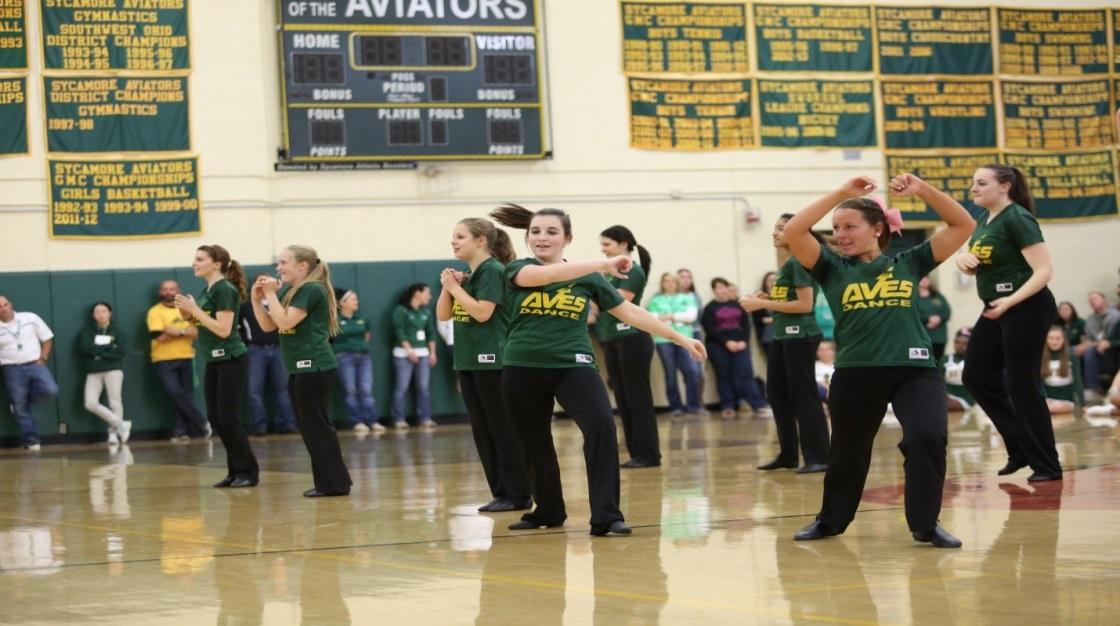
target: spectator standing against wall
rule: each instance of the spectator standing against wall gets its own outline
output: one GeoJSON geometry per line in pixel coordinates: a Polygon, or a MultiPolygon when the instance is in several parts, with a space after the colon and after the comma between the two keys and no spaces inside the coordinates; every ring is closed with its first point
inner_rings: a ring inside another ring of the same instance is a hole
{"type": "Polygon", "coordinates": [[[921,321],[925,327],[932,343],[932,349],[935,360],[939,362],[944,354],[948,339],[947,323],[951,316],[951,308],[947,300],[932,284],[927,275],[919,282],[917,304],[921,321]]]}
{"type": "Polygon", "coordinates": [[[29,312],[16,312],[10,299],[0,294],[0,365],[11,404],[12,413],[20,429],[20,443],[24,450],[36,451],[40,450],[40,439],[32,408],[35,401],[58,395],[58,387],[46,365],[52,349],[53,341],[53,332],[37,314],[29,312]]]}
{"type": "Polygon", "coordinates": [[[711,284],[715,299],[706,305],[701,316],[709,356],[717,378],[717,387],[723,418],[735,417],[739,399],[746,399],[754,411],[756,418],[770,418],[773,414],[755,379],[749,346],[750,325],[749,316],[740,306],[728,281],[718,277],[712,279],[711,284]]]}
{"type": "MultiPolygon", "coordinates": [[[[700,415],[704,413],[701,401],[700,373],[702,365],[691,358],[687,350],[662,337],[654,337],[654,344],[662,363],[665,376],[666,397],[671,415],[676,416],[686,412],[692,415],[700,415]],[[678,383],[678,371],[683,375],[685,382],[685,402],[682,403],[678,383]]],[[[646,307],[655,317],[683,335],[695,338],[693,325],[698,318],[698,311],[694,294],[679,292],[679,275],[667,272],[661,275],[660,291],[649,300],[646,307]]]]}
{"type": "Polygon", "coordinates": [[[84,407],[105,422],[109,428],[107,442],[110,446],[127,443],[131,433],[131,422],[124,420],[122,393],[124,375],[122,363],[127,350],[124,338],[113,320],[112,307],[108,302],[97,302],[91,309],[91,318],[79,335],[79,349],[83,356],[86,373],[84,392],[84,407]],[[102,405],[100,399],[103,391],[107,394],[108,406],[102,405]]]}
{"type": "MultiPolygon", "coordinates": [[[[248,349],[249,364],[248,377],[248,397],[252,422],[252,433],[256,436],[265,436],[269,431],[269,420],[265,400],[266,385],[271,388],[275,417],[271,432],[284,434],[297,433],[294,414],[288,392],[288,378],[279,344],[279,333],[275,331],[267,332],[262,329],[253,312],[253,302],[247,301],[241,304],[239,317],[241,336],[248,349]]],[[[268,274],[260,273],[254,277],[254,284],[263,277],[269,278],[268,274]]],[[[262,306],[267,306],[266,301],[262,301],[262,306]]]]}
{"type": "Polygon", "coordinates": [[[193,424],[207,439],[212,435],[211,427],[193,400],[194,381],[193,362],[195,354],[193,343],[198,333],[196,326],[183,318],[175,303],[175,296],[180,294],[179,284],[173,280],[164,280],[159,287],[159,301],[148,310],[147,325],[151,338],[150,357],[162,385],[172,403],[174,420],[171,442],[184,443],[190,440],[188,429],[193,424]]]}
{"type": "Polygon", "coordinates": [[[355,291],[343,291],[339,301],[339,333],[334,339],[332,346],[339,364],[338,373],[344,392],[345,403],[350,421],[356,434],[380,433],[387,429],[379,423],[373,393],[373,376],[372,359],[368,348],[372,335],[370,321],[359,309],[360,301],[355,291]]]}
{"type": "Polygon", "coordinates": [[[432,296],[430,287],[423,283],[414,283],[405,290],[392,314],[392,323],[394,331],[394,347],[392,352],[395,372],[394,391],[391,407],[391,415],[396,429],[401,430],[409,428],[404,413],[406,396],[410,386],[414,384],[416,397],[415,407],[419,426],[429,429],[436,427],[431,412],[430,383],[431,368],[437,364],[435,318],[429,305],[432,296]]]}

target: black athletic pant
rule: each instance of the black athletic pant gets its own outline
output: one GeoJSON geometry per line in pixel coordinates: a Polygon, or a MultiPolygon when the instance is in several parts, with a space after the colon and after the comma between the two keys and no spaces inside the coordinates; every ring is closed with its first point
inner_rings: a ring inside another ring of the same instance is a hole
{"type": "Polygon", "coordinates": [[[906,518],[911,531],[930,531],[936,526],[941,507],[946,464],[947,429],[947,392],[941,370],[930,367],[857,367],[836,369],[830,388],[829,405],[833,426],[830,456],[824,483],[823,505],[818,519],[836,531],[843,532],[854,517],[860,502],[868,471],[875,437],[889,402],[902,427],[903,437],[898,446],[904,456],[905,485],[904,490],[906,518]]]}
{"type": "Polygon", "coordinates": [[[815,376],[815,360],[820,337],[776,340],[771,343],[767,361],[767,393],[774,415],[780,447],[778,459],[784,464],[797,464],[799,445],[806,464],[822,464],[828,462],[829,436],[826,418],[819,398],[815,376]]]}
{"type": "Polygon", "coordinates": [[[622,424],[626,446],[631,459],[653,465],[659,465],[661,458],[657,425],[650,382],[651,366],[654,350],[652,338],[647,333],[639,332],[616,339],[603,342],[606,364],[610,386],[614,393],[615,401],[622,424]]]}
{"type": "Polygon", "coordinates": [[[619,507],[620,497],[620,475],[616,427],[606,390],[596,369],[587,367],[557,369],[507,366],[502,374],[502,396],[522,448],[536,508],[521,518],[542,525],[561,525],[567,517],[561,484],[559,466],[551,431],[554,398],[576,423],[584,437],[584,451],[591,508],[592,529],[608,527],[612,522],[624,519],[619,507]]]}
{"type": "Polygon", "coordinates": [[[475,444],[492,496],[515,501],[526,501],[531,493],[522,453],[503,403],[501,392],[502,370],[497,370],[458,371],[462,396],[469,418],[475,444]]]}
{"type": "Polygon", "coordinates": [[[315,489],[326,494],[348,494],[352,483],[342,455],[339,442],[328,411],[331,390],[337,372],[333,369],[318,372],[289,375],[289,393],[301,435],[310,455],[315,489]]]}
{"type": "Polygon", "coordinates": [[[228,477],[247,479],[254,482],[259,481],[259,466],[252,450],[246,430],[240,419],[240,412],[248,368],[248,358],[243,356],[224,361],[207,363],[204,378],[204,391],[208,421],[226,449],[228,477]]]}
{"type": "Polygon", "coordinates": [[[1041,381],[1041,362],[1047,334],[1056,316],[1055,299],[1047,287],[993,320],[981,316],[975,324],[968,346],[962,382],[996,427],[1003,439],[1011,462],[1026,463],[1036,472],[1060,476],[1062,472],[1056,449],[1054,432],[1041,381]]]}

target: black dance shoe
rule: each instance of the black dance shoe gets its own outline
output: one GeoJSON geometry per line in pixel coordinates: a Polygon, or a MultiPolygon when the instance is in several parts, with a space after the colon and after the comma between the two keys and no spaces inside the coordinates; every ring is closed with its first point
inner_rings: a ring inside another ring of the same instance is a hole
{"type": "Polygon", "coordinates": [[[303,496],[309,498],[324,497],[349,496],[349,490],[341,492],[332,493],[320,491],[315,488],[313,488],[303,492],[303,496]]]}
{"type": "Polygon", "coordinates": [[[487,505],[489,507],[486,512],[496,513],[523,510],[527,510],[532,508],[532,497],[525,499],[518,499],[516,500],[504,498],[497,499],[487,505]]]}
{"type": "Polygon", "coordinates": [[[215,488],[229,488],[233,483],[235,479],[231,476],[227,476],[220,481],[212,485],[215,488]]]}
{"type": "Polygon", "coordinates": [[[480,512],[490,512],[493,506],[497,505],[502,499],[495,498],[487,503],[481,506],[476,509],[480,512]]]}
{"type": "Polygon", "coordinates": [[[1026,479],[1030,482],[1035,482],[1058,481],[1062,480],[1063,478],[1061,473],[1054,474],[1035,471],[1026,479]]]}
{"type": "Polygon", "coordinates": [[[807,463],[807,464],[794,470],[796,474],[805,474],[825,472],[827,469],[827,465],[820,463],[807,463]]]}
{"type": "Polygon", "coordinates": [[[234,488],[240,488],[255,487],[259,481],[246,478],[236,478],[230,483],[229,487],[234,488]]]}
{"type": "Polygon", "coordinates": [[[938,548],[961,548],[962,542],[938,525],[932,531],[912,532],[912,536],[917,542],[929,543],[938,548]]]}
{"type": "Polygon", "coordinates": [[[1003,476],[1012,474],[1028,466],[1027,464],[1012,460],[1009,460],[1004,467],[997,471],[997,475],[1003,476]]]}
{"type": "Polygon", "coordinates": [[[766,464],[757,466],[757,470],[768,471],[782,469],[793,469],[797,468],[797,464],[796,460],[792,462],[785,462],[779,457],[766,464]]]}
{"type": "Polygon", "coordinates": [[[630,535],[633,531],[623,520],[616,520],[607,525],[592,525],[589,535],[594,536],[623,535],[630,535]]]}
{"type": "Polygon", "coordinates": [[[660,466],[660,463],[652,463],[635,459],[631,459],[619,465],[621,468],[630,469],[656,467],[660,466]]]}
{"type": "Polygon", "coordinates": [[[556,523],[543,523],[535,521],[523,519],[508,525],[507,528],[510,530],[535,530],[543,528],[553,528],[562,526],[564,522],[556,523]]]}
{"type": "Polygon", "coordinates": [[[795,534],[793,538],[796,541],[809,541],[822,539],[840,534],[840,532],[833,529],[826,524],[818,520],[814,520],[813,522],[804,527],[795,534]]]}

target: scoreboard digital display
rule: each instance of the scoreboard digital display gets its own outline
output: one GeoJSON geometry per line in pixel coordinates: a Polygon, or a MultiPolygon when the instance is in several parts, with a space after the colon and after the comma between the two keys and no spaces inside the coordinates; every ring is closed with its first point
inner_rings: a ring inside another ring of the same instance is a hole
{"type": "Polygon", "coordinates": [[[537,159],[548,156],[542,72],[544,50],[539,0],[280,0],[280,38],[285,161],[291,163],[322,163],[442,160],[537,159]]]}

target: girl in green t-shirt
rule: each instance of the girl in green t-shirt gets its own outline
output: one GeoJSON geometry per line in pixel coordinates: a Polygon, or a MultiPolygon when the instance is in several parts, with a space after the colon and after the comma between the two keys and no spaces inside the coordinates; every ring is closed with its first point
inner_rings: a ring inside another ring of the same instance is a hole
{"type": "MultiPolygon", "coordinates": [[[[671,415],[675,416],[687,412],[693,415],[701,415],[703,411],[700,396],[700,383],[701,379],[700,364],[691,358],[684,348],[661,337],[655,337],[654,345],[662,364],[665,378],[666,397],[671,415]],[[685,381],[685,400],[682,404],[677,378],[679,370],[685,381]]],[[[693,336],[693,324],[698,317],[698,308],[693,294],[681,292],[679,274],[665,271],[660,278],[660,291],[647,302],[646,307],[654,316],[685,336],[693,336]]]]}
{"type": "Polygon", "coordinates": [[[401,295],[391,315],[394,334],[392,352],[395,376],[390,412],[395,428],[401,430],[409,428],[405,415],[405,401],[410,385],[415,386],[415,407],[418,424],[421,428],[430,429],[436,426],[431,413],[430,379],[431,369],[437,364],[435,316],[429,306],[432,295],[431,288],[425,283],[418,282],[409,285],[401,295]]]}
{"type": "Polygon", "coordinates": [[[451,245],[455,257],[469,265],[466,273],[447,267],[440,275],[442,288],[436,307],[437,318],[442,322],[453,320],[456,345],[454,363],[477,450],[492,496],[491,501],[480,507],[479,512],[499,512],[529,509],[532,505],[531,492],[522,454],[501,397],[502,355],[508,319],[505,306],[505,264],[513,261],[514,253],[509,236],[488,220],[480,218],[466,218],[457,223],[452,232],[451,245]]]}
{"type": "Polygon", "coordinates": [[[506,269],[507,305],[511,319],[503,355],[505,367],[502,378],[503,398],[522,447],[537,507],[508,528],[518,530],[561,526],[567,517],[561,486],[559,467],[551,432],[553,405],[557,400],[583,433],[591,509],[591,535],[631,534],[620,508],[620,485],[617,436],[610,401],[595,364],[594,353],[586,326],[592,302],[622,322],[686,347],[697,361],[706,357],[702,343],[678,333],[621,296],[599,272],[623,279],[634,265],[628,254],[595,261],[565,262],[564,251],[572,238],[570,216],[555,208],[534,212],[512,204],[495,209],[490,215],[505,226],[527,230],[526,243],[534,256],[509,263],[506,269]]]}
{"type": "Polygon", "coordinates": [[[856,514],[863,490],[876,434],[890,403],[904,432],[900,448],[905,457],[905,514],[913,539],[946,548],[959,547],[962,543],[938,525],[946,467],[947,415],[945,382],[932,357],[930,342],[915,305],[918,280],[961,248],[976,224],[965,209],[952,198],[909,173],[893,178],[889,188],[894,195],[917,196],[947,224],[921,245],[896,255],[885,254],[893,234],[902,232],[901,214],[863,197],[877,188],[872,179],[858,176],[805,208],[786,223],[785,238],[794,256],[826,292],[836,320],[837,357],[828,399],[833,431],[821,510],[816,520],[797,533],[794,540],[815,540],[843,533],[856,514]],[[838,254],[812,236],[809,230],[834,208],[831,221],[838,254]]]}
{"type": "Polygon", "coordinates": [[[264,332],[278,331],[281,350],[289,376],[289,392],[301,435],[311,457],[314,487],[304,492],[304,497],[340,496],[349,494],[352,482],[342,456],[336,432],[329,416],[330,393],[336,375],[337,360],[329,342],[330,337],[339,333],[338,308],[328,265],[320,259],[314,249],[304,245],[290,245],[279,254],[276,268],[279,280],[261,276],[253,286],[252,300],[254,315],[264,332]]]}
{"type": "Polygon", "coordinates": [[[1084,390],[1081,376],[1079,359],[1073,357],[1064,331],[1061,326],[1055,325],[1048,332],[1042,360],[1041,373],[1048,410],[1052,415],[1073,413],[1076,407],[1084,406],[1084,390]]]}
{"type": "Polygon", "coordinates": [[[996,163],[983,166],[974,173],[971,191],[974,203],[980,208],[968,251],[956,256],[956,266],[965,274],[976,277],[977,290],[985,308],[973,327],[962,380],[1002,436],[1009,460],[996,474],[1009,475],[1027,466],[1033,470],[1028,481],[1061,480],[1062,474],[1051,419],[1042,390],[1042,354],[1047,334],[1057,315],[1056,301],[1047,286],[1052,274],[1051,257],[1035,215],[1033,200],[1024,174],[1014,167],[996,163]]]}
{"type": "MultiPolygon", "coordinates": [[[[767,397],[772,408],[779,441],[779,455],[769,462],[758,466],[759,470],[794,469],[799,474],[825,472],[829,449],[829,437],[827,421],[818,395],[815,377],[815,360],[821,336],[813,311],[817,286],[796,258],[790,257],[781,267],[769,291],[741,298],[739,303],[747,312],[772,311],[772,340],[768,349],[767,368],[767,397]],[[798,469],[799,448],[805,464],[798,469]]],[[[788,255],[789,248],[784,231],[793,214],[782,214],[775,224],[772,237],[774,246],[788,255]]]]}
{"type": "Polygon", "coordinates": [[[82,330],[79,339],[79,350],[85,358],[86,374],[84,393],[84,407],[102,419],[109,427],[107,443],[112,446],[127,443],[131,432],[131,422],[123,419],[122,389],[124,376],[122,362],[127,351],[124,337],[113,320],[112,306],[106,302],[98,302],[93,305],[89,322],[82,330]],[[108,406],[102,405],[100,399],[103,388],[108,398],[108,406]]]}
{"type": "Polygon", "coordinates": [[[180,309],[183,319],[194,320],[198,327],[198,347],[206,363],[204,390],[208,419],[214,431],[219,435],[227,455],[227,475],[213,486],[217,488],[243,488],[258,485],[259,467],[252,450],[246,430],[239,417],[248,369],[247,349],[237,331],[240,307],[246,296],[246,280],[243,270],[224,247],[217,245],[205,245],[197,248],[192,266],[195,277],[205,280],[207,286],[197,300],[189,295],[176,294],[174,303],[180,309]]]}
{"type": "Polygon", "coordinates": [[[356,292],[349,290],[344,292],[338,300],[339,312],[339,332],[332,344],[338,363],[338,373],[344,393],[344,401],[350,421],[356,434],[363,436],[370,432],[379,433],[385,432],[386,428],[379,423],[373,391],[373,369],[369,346],[372,336],[371,325],[368,319],[359,309],[360,301],[356,292]]]}
{"type": "MultiPolygon", "coordinates": [[[[624,469],[660,466],[661,453],[650,380],[650,374],[654,345],[651,336],[603,310],[596,320],[595,329],[603,347],[610,388],[613,392],[619,416],[623,426],[624,440],[630,459],[621,465],[624,469]]],[[[649,251],[639,244],[630,229],[622,225],[614,225],[600,232],[600,247],[605,257],[630,256],[636,251],[639,259],[638,264],[633,264],[624,278],[609,276],[606,281],[627,301],[640,306],[651,264],[649,251]]]]}
{"type": "Polygon", "coordinates": [[[947,321],[951,318],[952,310],[947,300],[932,284],[928,276],[919,281],[917,304],[920,314],[920,318],[928,333],[931,341],[934,357],[939,363],[944,355],[948,339],[947,321]]]}
{"type": "Polygon", "coordinates": [[[1070,346],[1077,346],[1081,344],[1085,334],[1085,328],[1086,324],[1085,320],[1080,318],[1075,306],[1070,301],[1061,301],[1057,307],[1057,318],[1055,323],[1063,328],[1066,334],[1070,346]]]}

